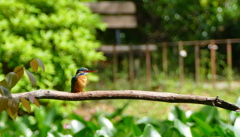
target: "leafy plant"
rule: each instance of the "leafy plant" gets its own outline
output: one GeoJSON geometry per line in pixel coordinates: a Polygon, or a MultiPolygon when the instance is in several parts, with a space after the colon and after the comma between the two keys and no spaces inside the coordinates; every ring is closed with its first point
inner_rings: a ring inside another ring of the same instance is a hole
{"type": "MultiPolygon", "coordinates": [[[[98,15],[92,13],[88,7],[82,3],[76,0],[63,0],[59,1],[47,0],[40,0],[36,1],[32,0],[13,0],[11,1],[0,1],[0,60],[0,78],[2,78],[16,66],[34,58],[41,58],[44,63],[47,70],[44,79],[38,76],[36,76],[42,82],[37,85],[41,88],[63,90],[70,91],[70,83],[69,81],[74,74],[76,69],[82,67],[90,67],[94,66],[96,61],[105,59],[102,53],[95,50],[100,46],[100,42],[95,39],[96,29],[104,30],[105,26],[101,21],[98,15]]],[[[30,91],[31,87],[27,85],[25,81],[21,81],[15,88],[13,92],[21,92],[22,88],[30,91]]],[[[98,76],[89,75],[89,80],[98,80],[98,76]]]]}
{"type": "Polygon", "coordinates": [[[67,116],[63,116],[56,107],[47,108],[42,106],[34,112],[34,116],[27,116],[27,115],[17,118],[16,121],[8,121],[7,114],[5,111],[0,114],[0,123],[1,125],[0,130],[0,134],[4,136],[52,136],[91,136],[98,137],[125,136],[132,137],[136,136],[145,137],[149,136],[164,137],[172,136],[173,137],[210,136],[238,136],[240,132],[239,131],[240,114],[235,112],[227,112],[229,117],[234,115],[233,119],[229,121],[223,121],[220,117],[219,112],[216,108],[207,106],[203,107],[201,110],[194,112],[184,111],[180,108],[176,106],[173,106],[168,119],[161,120],[153,119],[149,117],[145,117],[139,118],[132,116],[127,116],[120,110],[126,107],[124,104],[123,108],[118,108],[114,113],[115,117],[108,117],[110,115],[102,112],[94,114],[91,119],[86,119],[80,116],[70,112],[67,116]]]}
{"type": "MultiPolygon", "coordinates": [[[[13,98],[11,94],[11,90],[18,82],[23,76],[25,71],[31,82],[34,87],[36,87],[36,81],[32,73],[30,72],[22,66],[17,66],[14,70],[13,72],[9,72],[6,76],[6,78],[0,82],[0,94],[2,95],[0,99],[0,112],[3,112],[1,111],[6,110],[7,114],[13,118],[14,119],[16,118],[18,114],[19,104],[21,102],[28,112],[29,114],[31,110],[31,109],[30,105],[28,101],[28,100],[32,103],[36,104],[38,107],[40,106],[38,101],[37,100],[33,95],[29,93],[28,96],[29,97],[27,101],[25,98],[16,99],[18,98],[13,98]]],[[[33,72],[37,72],[39,65],[43,70],[45,69],[43,64],[41,60],[37,58],[31,60],[30,63],[31,68],[35,71],[33,72]]]]}

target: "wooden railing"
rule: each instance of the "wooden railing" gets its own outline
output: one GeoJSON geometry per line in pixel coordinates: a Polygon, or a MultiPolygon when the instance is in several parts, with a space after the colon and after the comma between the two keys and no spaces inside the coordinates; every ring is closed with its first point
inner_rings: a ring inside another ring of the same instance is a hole
{"type": "MultiPolygon", "coordinates": [[[[165,74],[167,74],[168,66],[168,58],[167,53],[168,47],[172,46],[176,46],[178,47],[178,51],[180,52],[184,50],[184,46],[194,46],[195,62],[195,82],[198,83],[199,81],[200,69],[200,47],[203,46],[208,46],[210,50],[211,69],[212,87],[215,88],[216,86],[216,48],[218,44],[224,45],[226,46],[227,66],[228,70],[227,72],[227,76],[228,78],[232,77],[232,44],[235,43],[240,43],[240,39],[221,39],[215,40],[211,39],[213,40],[204,40],[190,41],[168,42],[164,42],[152,44],[132,45],[106,45],[101,47],[100,50],[107,54],[113,54],[114,83],[116,83],[117,79],[116,73],[117,75],[118,54],[121,53],[129,53],[129,71],[130,83],[132,84],[134,80],[133,57],[133,53],[138,52],[144,52],[146,57],[146,79],[147,87],[150,88],[151,82],[151,55],[150,53],[157,50],[157,46],[162,48],[162,69],[165,74]]],[[[184,57],[180,55],[179,56],[179,61],[178,59],[179,65],[179,74],[180,84],[183,84],[184,80],[184,57]]]]}

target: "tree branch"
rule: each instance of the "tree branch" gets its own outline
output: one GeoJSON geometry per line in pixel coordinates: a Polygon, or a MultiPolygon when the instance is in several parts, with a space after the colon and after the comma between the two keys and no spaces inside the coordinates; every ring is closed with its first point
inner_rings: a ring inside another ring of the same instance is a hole
{"type": "Polygon", "coordinates": [[[37,91],[33,91],[24,93],[18,93],[12,94],[13,99],[14,98],[24,98],[28,99],[29,94],[31,94],[36,97],[34,98],[41,99],[53,99],[60,100],[75,101],[92,100],[113,99],[130,99],[145,100],[158,101],[172,103],[189,103],[200,104],[218,107],[229,110],[236,111],[240,111],[239,107],[235,105],[220,99],[218,97],[208,97],[192,95],[183,95],[174,93],[160,92],[143,91],[131,90],[119,90],[97,91],[93,91],[78,93],[72,93],[63,91],[43,90],[35,90],[37,91]]]}

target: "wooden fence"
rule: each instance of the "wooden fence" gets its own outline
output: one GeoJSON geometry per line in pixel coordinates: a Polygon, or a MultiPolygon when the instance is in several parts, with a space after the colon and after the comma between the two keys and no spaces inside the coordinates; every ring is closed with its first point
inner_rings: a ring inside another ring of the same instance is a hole
{"type": "MultiPolygon", "coordinates": [[[[217,45],[219,44],[224,45],[226,46],[227,64],[228,71],[227,72],[227,77],[230,78],[232,77],[232,44],[235,43],[240,43],[240,39],[223,39],[219,40],[207,40],[189,41],[169,42],[165,42],[153,44],[148,44],[133,46],[135,45],[106,45],[101,47],[99,50],[105,52],[103,53],[113,54],[113,75],[114,83],[118,82],[117,81],[118,63],[118,54],[121,53],[129,53],[129,73],[130,83],[132,84],[134,80],[133,57],[133,53],[137,51],[141,51],[145,53],[146,69],[146,83],[148,88],[150,88],[151,82],[151,54],[149,54],[153,51],[156,51],[159,45],[162,49],[162,69],[165,75],[167,75],[168,65],[168,58],[167,53],[168,47],[173,46],[174,46],[178,47],[179,57],[178,55],[179,69],[179,74],[180,84],[182,85],[184,81],[184,46],[194,46],[195,62],[195,82],[198,83],[199,81],[200,69],[200,47],[203,46],[207,46],[210,50],[211,69],[212,87],[215,88],[216,86],[216,53],[217,45]],[[179,55],[182,53],[183,53],[183,55],[179,55]]],[[[231,82],[231,80],[228,81],[231,82]]]]}

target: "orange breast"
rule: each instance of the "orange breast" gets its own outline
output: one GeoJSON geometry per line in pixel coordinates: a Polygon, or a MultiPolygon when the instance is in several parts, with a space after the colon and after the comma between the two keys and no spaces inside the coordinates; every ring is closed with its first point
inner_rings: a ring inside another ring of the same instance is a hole
{"type": "Polygon", "coordinates": [[[78,77],[74,87],[74,91],[77,92],[85,92],[82,90],[86,87],[88,79],[87,80],[87,76],[83,75],[79,76],[78,77]]]}

